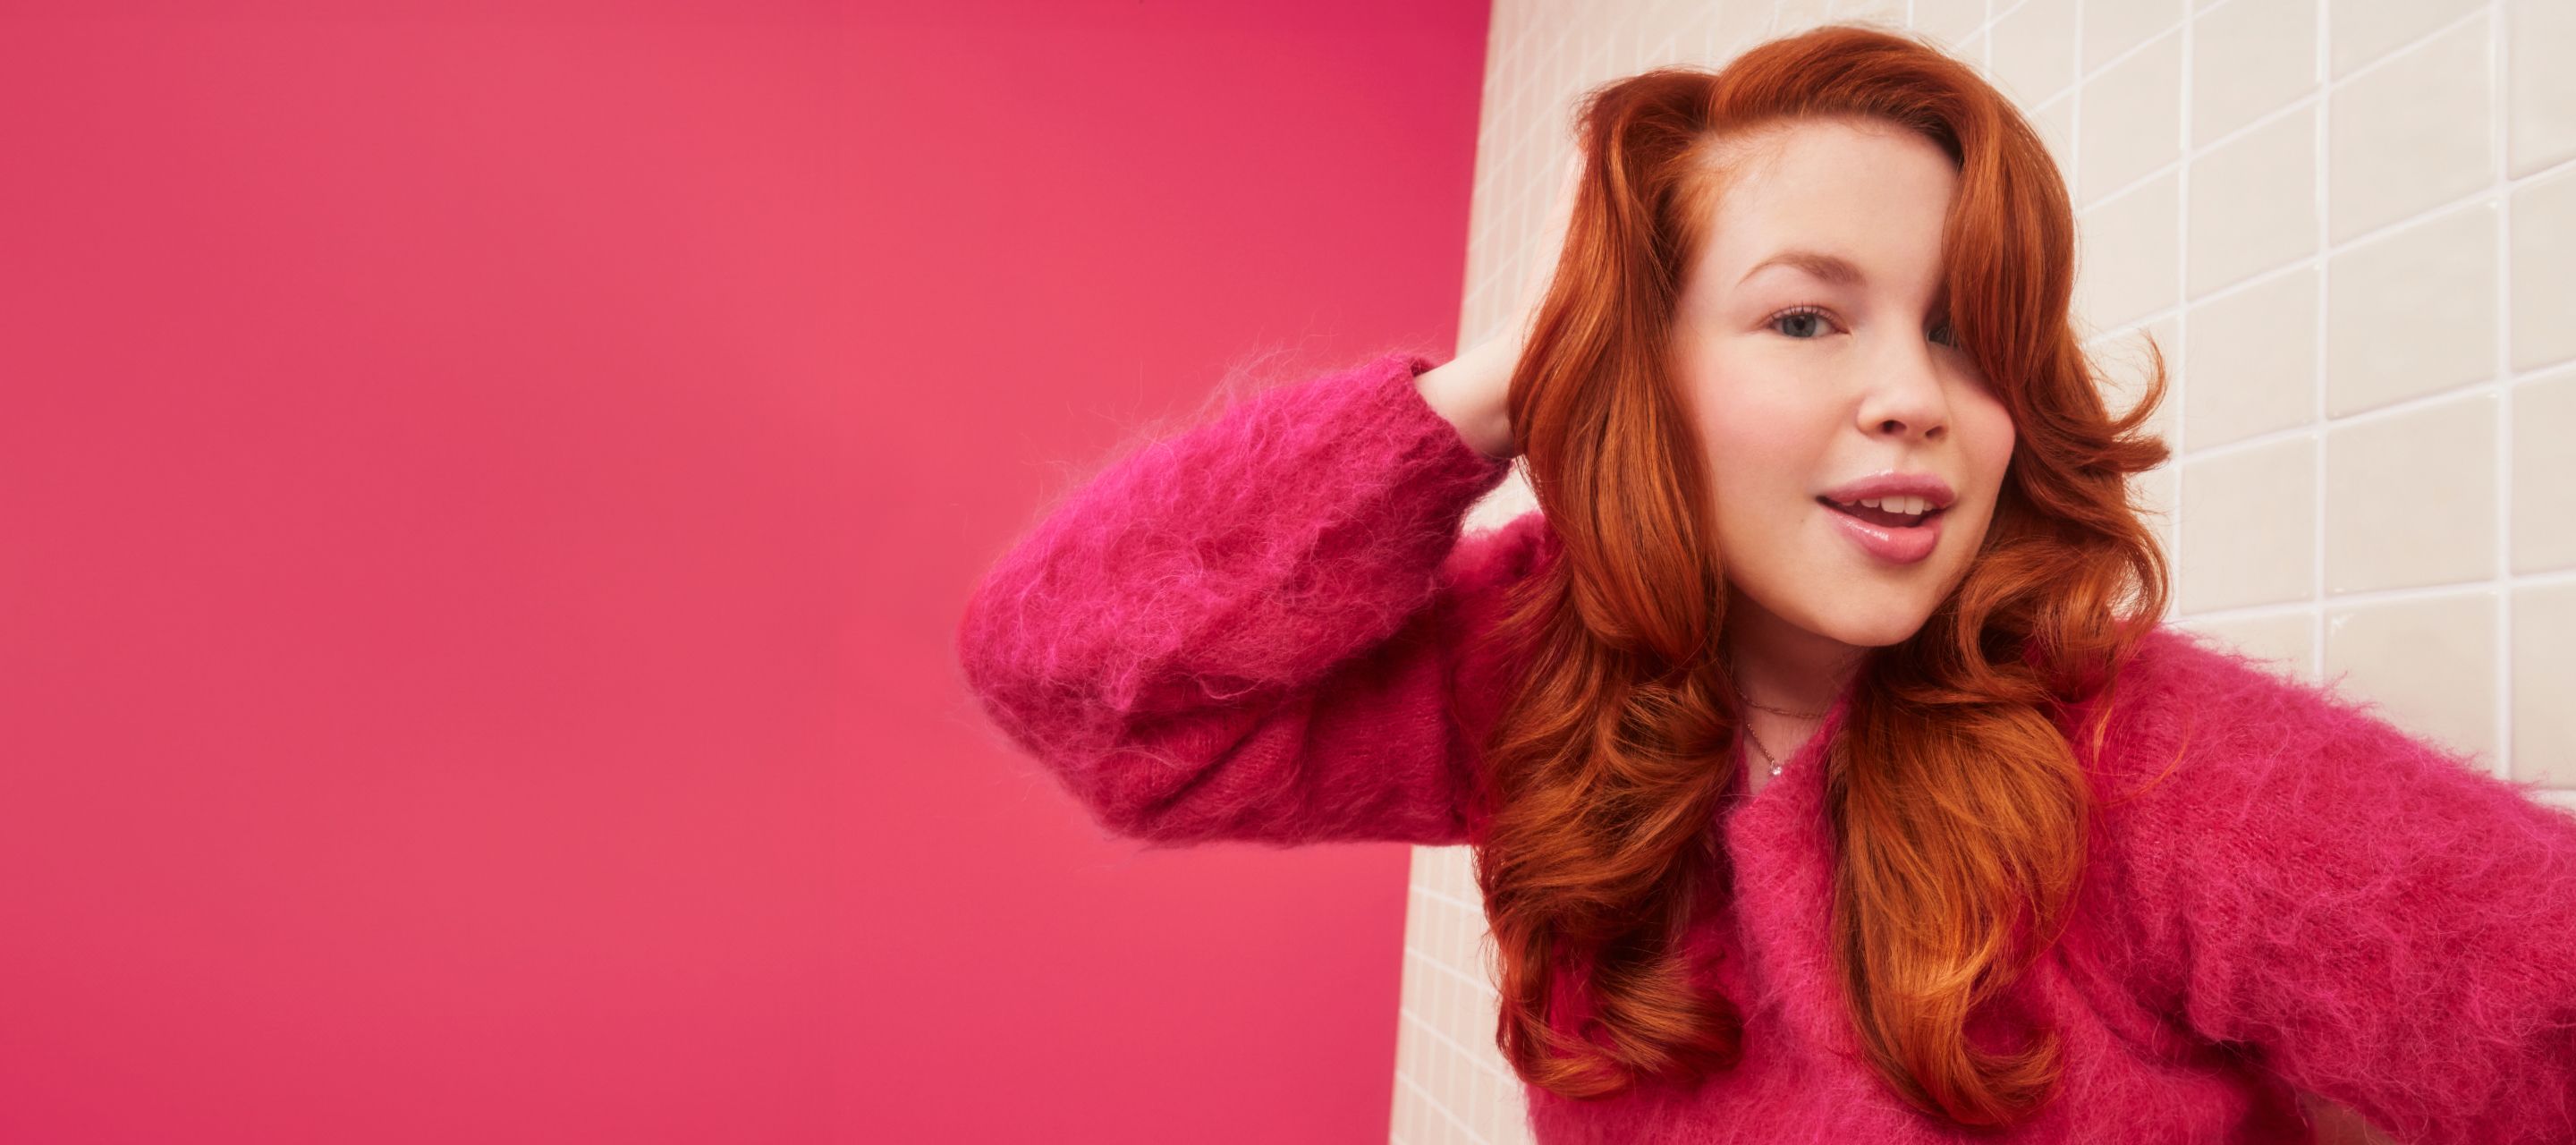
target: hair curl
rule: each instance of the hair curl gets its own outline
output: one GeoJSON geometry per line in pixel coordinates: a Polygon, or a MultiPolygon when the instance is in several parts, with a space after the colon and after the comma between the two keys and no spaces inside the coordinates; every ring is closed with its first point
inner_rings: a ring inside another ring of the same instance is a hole
{"type": "Polygon", "coordinates": [[[2040,136],[1976,71],[1923,41],[1861,25],[1829,25],[1751,48],[1723,69],[1664,67],[1590,89],[1574,119],[1586,163],[1560,258],[1510,382],[1509,413],[1540,508],[1563,551],[1516,585],[1493,638],[1523,667],[1484,745],[1494,808],[1473,839],[1501,997],[1497,1043],[1524,1081],[1575,1099],[1616,1094],[1643,1076],[1689,1078],[1741,1058],[1742,1012],[1727,998],[1695,988],[1680,941],[1706,888],[1732,893],[1715,822],[1741,717],[1718,648],[1727,597],[1697,438],[1663,353],[1686,266],[1707,240],[1715,201],[1752,140],[1812,117],[1867,117],[1915,130],[1944,148],[1961,175],[1942,241],[1946,290],[1961,344],[2010,410],[2017,438],[1994,516],[1970,569],[1914,636],[1863,659],[1845,718],[1823,757],[1837,857],[1832,953],[1858,1039],[1890,1086],[1914,1107],[1968,1126],[2017,1121],[2053,1095],[2061,1064],[2053,1030],[2019,1052],[1989,1054],[1968,1042],[1968,1019],[2055,942],[2082,870],[2094,795],[2057,720],[2067,705],[2107,687],[2166,607],[2169,570],[2126,480],[2168,459],[2166,443],[2141,428],[2165,395],[2165,359],[2153,343],[2152,387],[2123,417],[2109,414],[2069,316],[2076,242],[2068,194],[2040,136]],[[1591,1016],[1570,1034],[1560,1004],[1579,1001],[1591,1016]]]}

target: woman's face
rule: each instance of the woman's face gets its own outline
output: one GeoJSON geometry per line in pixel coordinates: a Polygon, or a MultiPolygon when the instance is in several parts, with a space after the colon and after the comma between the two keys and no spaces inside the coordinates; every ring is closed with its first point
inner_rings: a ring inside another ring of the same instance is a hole
{"type": "Polygon", "coordinates": [[[1888,646],[1912,636],[1966,571],[1991,518],[2016,435],[2008,412],[1955,339],[1944,312],[1939,241],[1959,177],[1939,145],[1907,129],[1864,119],[1802,120],[1754,149],[1721,199],[1707,242],[1690,267],[1673,326],[1673,371],[1692,408],[1713,487],[1716,527],[1731,591],[1729,624],[1822,648],[1888,646]],[[1920,527],[1866,525],[1819,499],[1856,481],[1888,473],[1934,477],[1951,491],[1951,504],[1920,527]]]}

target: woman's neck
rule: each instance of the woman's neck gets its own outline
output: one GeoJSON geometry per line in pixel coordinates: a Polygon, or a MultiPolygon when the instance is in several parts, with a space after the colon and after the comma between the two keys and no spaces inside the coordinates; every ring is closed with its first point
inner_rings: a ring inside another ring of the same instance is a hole
{"type": "Polygon", "coordinates": [[[1730,613],[1722,639],[1738,690],[1747,702],[1792,714],[1791,718],[1811,723],[1822,717],[1850,679],[1867,651],[1815,634],[1752,605],[1730,613]]]}

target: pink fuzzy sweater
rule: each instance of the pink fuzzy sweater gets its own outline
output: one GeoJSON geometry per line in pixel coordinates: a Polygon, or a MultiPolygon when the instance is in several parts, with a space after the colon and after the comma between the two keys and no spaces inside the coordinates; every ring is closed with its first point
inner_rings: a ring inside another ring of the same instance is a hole
{"type": "MultiPolygon", "coordinates": [[[[2034,1119],[2001,1136],[1960,1133],[1902,1104],[1864,1062],[1827,967],[1833,840],[1823,804],[1820,754],[1849,701],[1749,800],[1740,774],[1717,822],[1737,887],[1689,939],[1707,981],[1746,1011],[1745,1059],[1693,1088],[1651,1085],[1596,1103],[1525,1090],[1536,1142],[2303,1142],[2312,1139],[2297,1089],[2346,1104],[2403,1143],[2576,1142],[2576,820],[2350,702],[2164,626],[2132,663],[2100,757],[2076,748],[2107,794],[2135,791],[2181,748],[2183,763],[2140,798],[2103,809],[2078,910],[2065,938],[1971,1035],[1998,1049],[2043,1026],[2063,1037],[2064,1088],[2034,1119]]],[[[1218,415],[1115,460],[998,561],[969,601],[957,635],[962,667],[984,710],[1112,833],[1156,847],[1235,839],[1280,846],[1360,840],[1463,845],[1485,815],[1474,745],[1495,714],[1510,672],[1460,653],[1465,635],[1493,621],[1502,589],[1556,551],[1540,514],[1462,536],[1464,513],[1510,469],[1478,453],[1420,398],[1413,377],[1434,362],[1403,351],[1234,401],[1218,415]]]]}

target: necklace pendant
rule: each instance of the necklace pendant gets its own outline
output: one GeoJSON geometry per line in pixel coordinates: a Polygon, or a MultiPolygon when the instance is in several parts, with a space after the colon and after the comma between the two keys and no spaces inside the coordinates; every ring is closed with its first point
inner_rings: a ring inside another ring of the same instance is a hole
{"type": "Polygon", "coordinates": [[[1770,775],[1777,776],[1781,774],[1783,765],[1775,764],[1770,771],[1770,775]]]}

